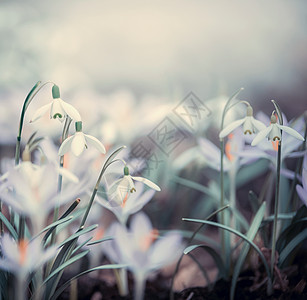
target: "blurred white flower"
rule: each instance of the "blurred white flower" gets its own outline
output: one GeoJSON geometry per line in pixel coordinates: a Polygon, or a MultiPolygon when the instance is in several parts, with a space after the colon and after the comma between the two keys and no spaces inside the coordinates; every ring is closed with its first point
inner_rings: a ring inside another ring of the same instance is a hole
{"type": "Polygon", "coordinates": [[[21,240],[17,242],[12,239],[8,234],[4,234],[1,238],[1,250],[3,257],[0,258],[0,268],[8,271],[18,275],[18,276],[25,277],[30,273],[37,269],[53,257],[56,253],[58,247],[49,247],[46,251],[41,247],[41,243],[39,239],[35,239],[31,241],[21,240]]]}
{"type": "Polygon", "coordinates": [[[76,122],[81,121],[81,117],[78,111],[71,105],[67,103],[60,98],[60,94],[58,86],[54,85],[52,89],[53,101],[50,103],[39,108],[34,114],[30,122],[34,122],[40,118],[46,113],[50,110],[50,119],[57,119],[62,122],[64,121],[67,116],[68,116],[76,122]]]}
{"type": "MultiPolygon", "coordinates": [[[[19,166],[14,168],[7,173],[5,181],[0,185],[1,195],[1,200],[5,202],[20,214],[30,216],[34,232],[35,233],[42,229],[47,219],[48,214],[55,206],[64,204],[77,198],[84,187],[73,184],[67,185],[65,189],[63,189],[59,195],[58,190],[58,178],[60,173],[54,165],[49,163],[41,166],[35,165],[30,162],[24,162],[19,166]]],[[[66,169],[65,172],[60,174],[65,176],[68,172],[66,169]]]]}
{"type": "Polygon", "coordinates": [[[253,146],[257,145],[259,142],[267,137],[268,139],[269,140],[274,141],[278,140],[279,142],[281,139],[281,130],[285,131],[285,132],[299,140],[304,141],[304,138],[295,130],[287,126],[281,125],[277,123],[277,119],[275,115],[273,113],[271,116],[271,124],[266,128],[260,131],[253,140],[251,144],[253,146]]]}
{"type": "Polygon", "coordinates": [[[88,148],[88,144],[90,144],[95,147],[102,153],[106,153],[106,151],[104,145],[96,138],[92,136],[83,133],[82,130],[82,123],[83,122],[79,121],[75,123],[76,133],[72,136],[71,136],[64,140],[60,147],[58,154],[60,156],[64,155],[66,153],[71,149],[72,153],[77,156],[81,155],[84,150],[84,149],[88,148]]]}
{"type": "Polygon", "coordinates": [[[113,183],[109,190],[109,194],[112,195],[112,198],[115,198],[117,202],[122,204],[123,208],[127,200],[133,192],[136,192],[136,189],[133,180],[141,182],[145,184],[151,188],[156,191],[161,191],[160,187],[151,181],[145,178],[141,177],[131,176],[129,172],[129,169],[126,165],[124,168],[124,176],[120,179],[113,183]]]}
{"type": "Polygon", "coordinates": [[[129,231],[125,226],[118,223],[112,225],[110,229],[110,235],[114,236],[114,240],[106,243],[110,246],[105,248],[106,253],[110,260],[117,262],[115,263],[127,264],[127,268],[133,272],[135,280],[135,295],[134,299],[142,299],[145,281],[151,273],[165,266],[170,264],[176,260],[182,252],[182,238],[180,234],[175,232],[170,232],[163,237],[159,238],[157,230],[154,230],[149,219],[144,213],[139,213],[132,218],[129,231]]]}
{"type": "Polygon", "coordinates": [[[150,190],[144,192],[144,186],[140,183],[136,183],[136,189],[139,193],[133,193],[128,198],[128,193],[126,193],[126,198],[123,200],[118,198],[117,194],[108,194],[108,199],[103,199],[105,198],[98,197],[97,203],[101,204],[104,207],[113,212],[121,224],[125,225],[130,215],[131,215],[142,209],[153,197],[156,191],[150,190]]]}
{"type": "Polygon", "coordinates": [[[234,121],[227,126],[220,132],[219,137],[221,139],[228,135],[230,133],[238,127],[243,124],[243,130],[244,134],[252,134],[262,130],[266,128],[266,126],[260,121],[256,120],[253,116],[253,110],[250,104],[247,108],[246,117],[242,119],[234,121]]]}

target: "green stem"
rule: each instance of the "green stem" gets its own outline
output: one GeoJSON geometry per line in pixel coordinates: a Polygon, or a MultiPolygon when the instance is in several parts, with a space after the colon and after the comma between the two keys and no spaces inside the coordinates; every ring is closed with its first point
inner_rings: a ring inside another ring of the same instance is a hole
{"type": "MultiPolygon", "coordinates": [[[[223,162],[224,150],[224,139],[220,141],[220,185],[221,194],[220,197],[220,206],[223,207],[225,206],[224,199],[224,166],[223,162]]],[[[225,241],[225,232],[224,230],[220,230],[221,236],[221,254],[225,259],[226,260],[225,241]]],[[[224,225],[225,225],[225,215],[223,210],[221,213],[221,224],[224,225]]]]}
{"type": "Polygon", "coordinates": [[[95,197],[99,187],[100,182],[107,168],[113,163],[118,160],[114,160],[115,156],[123,149],[127,147],[126,146],[122,146],[113,152],[109,157],[104,164],[102,169],[100,173],[95,186],[88,205],[80,225],[79,229],[81,229],[83,228],[88,216],[93,203],[95,197]]]}
{"type": "Polygon", "coordinates": [[[274,274],[275,256],[276,248],[277,228],[278,215],[279,201],[279,196],[280,176],[281,156],[281,141],[279,141],[278,146],[277,165],[276,184],[275,199],[274,214],[273,233],[272,244],[271,263],[271,271],[272,281],[273,279],[274,274]]]}
{"type": "MultiPolygon", "coordinates": [[[[63,129],[62,136],[62,144],[67,137],[68,137],[69,129],[72,119],[67,116],[65,122],[63,129]]],[[[53,222],[57,221],[59,217],[59,205],[57,204],[54,209],[53,220],[53,222]]],[[[58,194],[60,194],[62,189],[62,176],[63,175],[59,174],[58,183],[58,194]]],[[[52,233],[50,244],[51,245],[53,245],[55,243],[56,237],[56,230],[57,232],[56,228],[52,233]]],[[[64,156],[61,156],[60,158],[60,162],[59,164],[60,168],[63,168],[64,162],[64,156]]]]}
{"type": "MultiPolygon", "coordinates": [[[[224,152],[224,139],[221,139],[220,142],[220,194],[220,206],[223,207],[225,206],[224,199],[224,168],[223,164],[224,152]]],[[[226,114],[229,109],[229,106],[231,102],[243,89],[244,88],[241,88],[233,94],[228,100],[226,103],[223,111],[220,130],[222,131],[224,127],[224,123],[226,114]]],[[[227,263],[229,259],[228,255],[226,253],[225,232],[222,230],[220,230],[221,236],[221,253],[223,258],[224,256],[225,260],[225,266],[229,265],[227,263]]],[[[225,226],[225,216],[223,211],[222,210],[221,217],[221,224],[225,226]]]]}

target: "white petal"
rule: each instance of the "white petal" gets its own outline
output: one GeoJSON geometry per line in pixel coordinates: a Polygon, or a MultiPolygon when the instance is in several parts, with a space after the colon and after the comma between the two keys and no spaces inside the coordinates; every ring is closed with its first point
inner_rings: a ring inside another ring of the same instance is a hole
{"type": "Polygon", "coordinates": [[[296,138],[302,141],[304,141],[304,139],[298,132],[291,128],[290,127],[277,124],[275,125],[280,128],[282,130],[296,138]]]}
{"type": "Polygon", "coordinates": [[[250,133],[248,134],[253,134],[254,132],[254,127],[252,123],[251,117],[249,116],[247,116],[245,121],[243,125],[243,133],[245,134],[250,133]]]}
{"type": "Polygon", "coordinates": [[[85,137],[88,143],[89,144],[93,146],[98,149],[101,153],[105,154],[106,152],[106,150],[103,144],[96,138],[92,136],[84,134],[85,137]]]}
{"type": "Polygon", "coordinates": [[[238,120],[235,121],[231,123],[227,126],[220,132],[219,137],[220,139],[225,137],[226,136],[231,132],[242,124],[243,124],[246,119],[246,116],[245,118],[238,120]]]}
{"type": "Polygon", "coordinates": [[[272,129],[268,136],[268,139],[272,141],[277,140],[275,139],[281,140],[281,132],[279,128],[275,122],[273,125],[272,123],[272,129]]]}
{"type": "Polygon", "coordinates": [[[272,129],[272,125],[269,126],[263,130],[259,132],[253,140],[251,144],[253,146],[257,145],[260,141],[267,137],[268,133],[269,134],[272,129]]]}
{"type": "Polygon", "coordinates": [[[52,103],[50,103],[48,104],[43,106],[35,111],[34,115],[33,115],[31,120],[30,121],[30,122],[34,122],[43,116],[51,107],[52,103]]]}
{"type": "Polygon", "coordinates": [[[69,137],[63,141],[59,149],[58,154],[60,156],[62,156],[69,151],[71,146],[72,140],[74,137],[75,136],[71,136],[69,137]]]}
{"type": "Polygon", "coordinates": [[[152,247],[152,249],[150,255],[150,262],[152,267],[156,269],[156,268],[160,268],[171,263],[179,257],[179,256],[182,252],[182,243],[181,245],[182,238],[179,233],[172,232],[170,233],[160,239],[158,239],[152,247]]]}
{"type": "Polygon", "coordinates": [[[54,118],[56,115],[56,118],[62,122],[64,122],[63,121],[65,117],[65,112],[61,105],[60,100],[61,99],[54,99],[51,105],[50,116],[50,118],[54,118]]]}
{"type": "Polygon", "coordinates": [[[139,181],[145,184],[151,188],[157,191],[161,191],[160,187],[151,181],[145,178],[141,177],[134,177],[132,176],[130,177],[134,180],[139,181]]]}
{"type": "Polygon", "coordinates": [[[60,98],[60,103],[67,115],[71,118],[76,122],[81,121],[81,117],[78,111],[71,105],[67,103],[61,99],[60,98]]]}
{"type": "Polygon", "coordinates": [[[76,132],[73,138],[71,145],[71,149],[73,153],[75,156],[79,156],[84,150],[86,146],[86,141],[83,133],[81,132],[76,132]]]}
{"type": "Polygon", "coordinates": [[[251,118],[251,121],[253,125],[259,132],[265,129],[266,128],[265,124],[258,120],[253,117],[249,117],[251,118]]]}
{"type": "Polygon", "coordinates": [[[134,215],[134,216],[131,220],[130,226],[130,230],[133,234],[136,240],[136,241],[140,241],[142,238],[147,236],[150,234],[151,234],[153,228],[151,222],[149,218],[145,213],[141,212],[137,213],[139,214],[134,215]]]}

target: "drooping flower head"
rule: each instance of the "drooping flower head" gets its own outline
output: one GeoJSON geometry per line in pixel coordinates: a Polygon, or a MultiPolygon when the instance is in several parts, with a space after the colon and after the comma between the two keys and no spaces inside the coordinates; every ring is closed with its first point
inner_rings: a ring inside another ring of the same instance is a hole
{"type": "Polygon", "coordinates": [[[225,137],[231,133],[235,129],[243,124],[243,130],[244,134],[248,134],[250,135],[257,132],[262,130],[265,129],[265,125],[261,122],[257,120],[253,117],[253,108],[249,105],[247,105],[246,116],[245,118],[238,120],[235,121],[231,123],[227,126],[220,132],[219,137],[221,139],[225,137]]]}
{"type": "Polygon", "coordinates": [[[124,199],[119,198],[117,194],[115,193],[112,194],[108,193],[108,198],[106,199],[99,197],[97,201],[99,204],[111,211],[112,211],[121,224],[125,225],[130,215],[134,214],[143,208],[153,197],[155,193],[155,190],[150,190],[144,191],[144,185],[139,182],[135,186],[136,192],[130,194],[126,192],[126,195],[124,199]]]}
{"type": "Polygon", "coordinates": [[[77,121],[79,122],[75,122],[75,127],[76,131],[75,134],[71,136],[64,140],[60,147],[58,155],[61,156],[68,152],[71,148],[72,153],[77,156],[81,155],[84,150],[88,148],[88,143],[98,149],[101,153],[105,154],[106,152],[104,145],[96,138],[90,135],[84,134],[82,131],[82,121],[77,121]]]}
{"type": "Polygon", "coordinates": [[[273,112],[271,116],[271,124],[267,127],[259,132],[254,139],[251,144],[253,146],[257,145],[260,141],[266,138],[271,141],[281,141],[281,131],[283,131],[299,140],[304,141],[304,138],[295,130],[287,126],[281,125],[277,123],[277,119],[274,112],[273,112]]]}
{"type": "Polygon", "coordinates": [[[109,193],[111,197],[121,205],[123,206],[132,193],[136,192],[136,189],[133,180],[141,182],[145,184],[149,187],[156,191],[161,191],[160,187],[151,181],[147,179],[142,177],[132,176],[130,174],[129,169],[126,165],[124,168],[124,176],[115,182],[113,184],[110,188],[109,193]]]}
{"type": "Polygon", "coordinates": [[[61,122],[63,122],[67,116],[77,122],[77,121],[81,121],[81,117],[78,111],[70,104],[64,101],[60,98],[60,91],[58,86],[57,85],[53,85],[52,90],[53,101],[50,103],[39,108],[34,114],[30,122],[34,122],[40,118],[46,113],[50,110],[50,119],[57,119],[61,122]]]}

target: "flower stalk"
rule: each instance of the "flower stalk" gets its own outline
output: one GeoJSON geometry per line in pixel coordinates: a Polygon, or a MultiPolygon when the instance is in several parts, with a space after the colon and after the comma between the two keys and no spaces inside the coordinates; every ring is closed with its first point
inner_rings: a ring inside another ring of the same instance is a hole
{"type": "Polygon", "coordinates": [[[275,256],[276,248],[277,228],[278,213],[279,205],[279,196],[280,176],[281,156],[281,141],[279,141],[278,144],[277,164],[276,183],[275,199],[274,210],[274,214],[273,231],[272,244],[271,263],[271,271],[272,281],[273,279],[274,274],[275,256]]]}
{"type": "MultiPolygon", "coordinates": [[[[220,194],[220,207],[224,207],[225,206],[224,195],[224,166],[223,162],[225,147],[224,142],[224,138],[220,138],[220,194]]],[[[220,230],[221,238],[221,253],[223,258],[224,256],[225,260],[225,265],[229,267],[229,264],[230,245],[226,245],[226,234],[224,230],[220,230]]],[[[221,132],[224,128],[224,123],[226,114],[230,107],[229,108],[231,101],[244,89],[242,88],[241,88],[237,91],[230,97],[225,105],[222,116],[221,125],[221,132]]],[[[225,213],[223,210],[221,213],[221,224],[225,226],[225,213]]]]}

